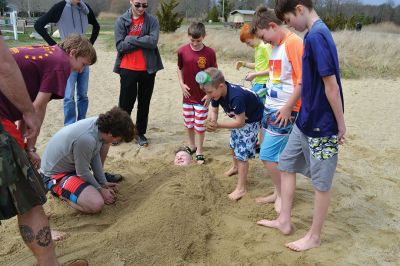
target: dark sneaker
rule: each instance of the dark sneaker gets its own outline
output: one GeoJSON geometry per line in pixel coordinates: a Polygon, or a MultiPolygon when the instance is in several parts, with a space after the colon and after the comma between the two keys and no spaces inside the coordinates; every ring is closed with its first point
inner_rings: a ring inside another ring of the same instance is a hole
{"type": "Polygon", "coordinates": [[[106,172],[104,173],[106,178],[108,182],[115,183],[120,182],[122,179],[122,175],[118,174],[113,174],[106,172]]]}
{"type": "Polygon", "coordinates": [[[142,134],[140,135],[138,135],[136,139],[138,144],[141,146],[147,146],[148,144],[148,139],[142,134]]]}

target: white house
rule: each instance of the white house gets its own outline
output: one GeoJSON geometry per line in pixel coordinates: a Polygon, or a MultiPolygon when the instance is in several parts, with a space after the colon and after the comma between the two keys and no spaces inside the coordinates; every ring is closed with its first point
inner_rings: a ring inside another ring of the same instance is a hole
{"type": "Polygon", "coordinates": [[[247,22],[251,22],[255,13],[255,11],[253,10],[235,10],[231,11],[228,18],[228,22],[234,23],[237,24],[242,24],[247,22]]]}

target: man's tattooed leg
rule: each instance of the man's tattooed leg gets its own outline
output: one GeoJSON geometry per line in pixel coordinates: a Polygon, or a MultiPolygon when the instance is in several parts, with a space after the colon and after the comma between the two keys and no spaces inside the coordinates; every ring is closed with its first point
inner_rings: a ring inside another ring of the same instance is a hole
{"type": "Polygon", "coordinates": [[[25,225],[20,225],[19,227],[20,233],[25,243],[30,243],[35,239],[33,231],[29,226],[25,225]]]}
{"type": "Polygon", "coordinates": [[[49,226],[45,226],[40,230],[36,236],[36,240],[39,246],[46,247],[50,245],[52,239],[51,236],[51,232],[49,226]]]}

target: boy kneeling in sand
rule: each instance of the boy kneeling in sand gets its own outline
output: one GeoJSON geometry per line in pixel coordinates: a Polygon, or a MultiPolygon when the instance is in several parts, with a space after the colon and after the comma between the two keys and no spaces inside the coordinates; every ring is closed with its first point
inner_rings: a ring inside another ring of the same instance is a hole
{"type": "Polygon", "coordinates": [[[47,145],[43,155],[41,166],[43,181],[52,194],[67,201],[71,207],[85,213],[96,213],[100,212],[105,204],[111,204],[115,202],[115,183],[107,182],[103,169],[103,162],[109,147],[113,142],[122,141],[129,142],[133,140],[134,136],[134,125],[128,113],[117,107],[115,107],[109,111],[96,117],[87,118],[65,127],[58,131],[50,140],[47,145]]]}
{"type": "Polygon", "coordinates": [[[199,72],[196,76],[196,80],[200,85],[201,88],[211,100],[211,106],[210,119],[207,123],[206,130],[212,132],[219,128],[227,128],[231,129],[230,146],[233,151],[233,166],[224,174],[229,176],[238,173],[238,182],[235,190],[228,195],[231,200],[237,200],[244,196],[246,192],[246,182],[249,165],[248,160],[255,157],[256,151],[257,135],[260,129],[260,122],[262,118],[264,108],[262,103],[256,93],[237,85],[226,82],[222,72],[215,68],[209,68],[204,71],[199,72]],[[227,115],[235,120],[228,122],[218,122],[218,108],[220,104],[227,115]]]}

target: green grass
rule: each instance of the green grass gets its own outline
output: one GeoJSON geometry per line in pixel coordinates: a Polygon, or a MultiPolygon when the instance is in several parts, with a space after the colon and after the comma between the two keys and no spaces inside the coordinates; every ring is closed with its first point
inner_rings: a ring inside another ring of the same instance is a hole
{"type": "Polygon", "coordinates": [[[4,33],[3,35],[8,37],[12,39],[6,39],[6,42],[9,47],[17,47],[33,45],[37,44],[41,44],[44,42],[41,40],[34,39],[29,37],[29,34],[18,34],[18,41],[15,41],[13,35],[9,33],[4,33]]]}

